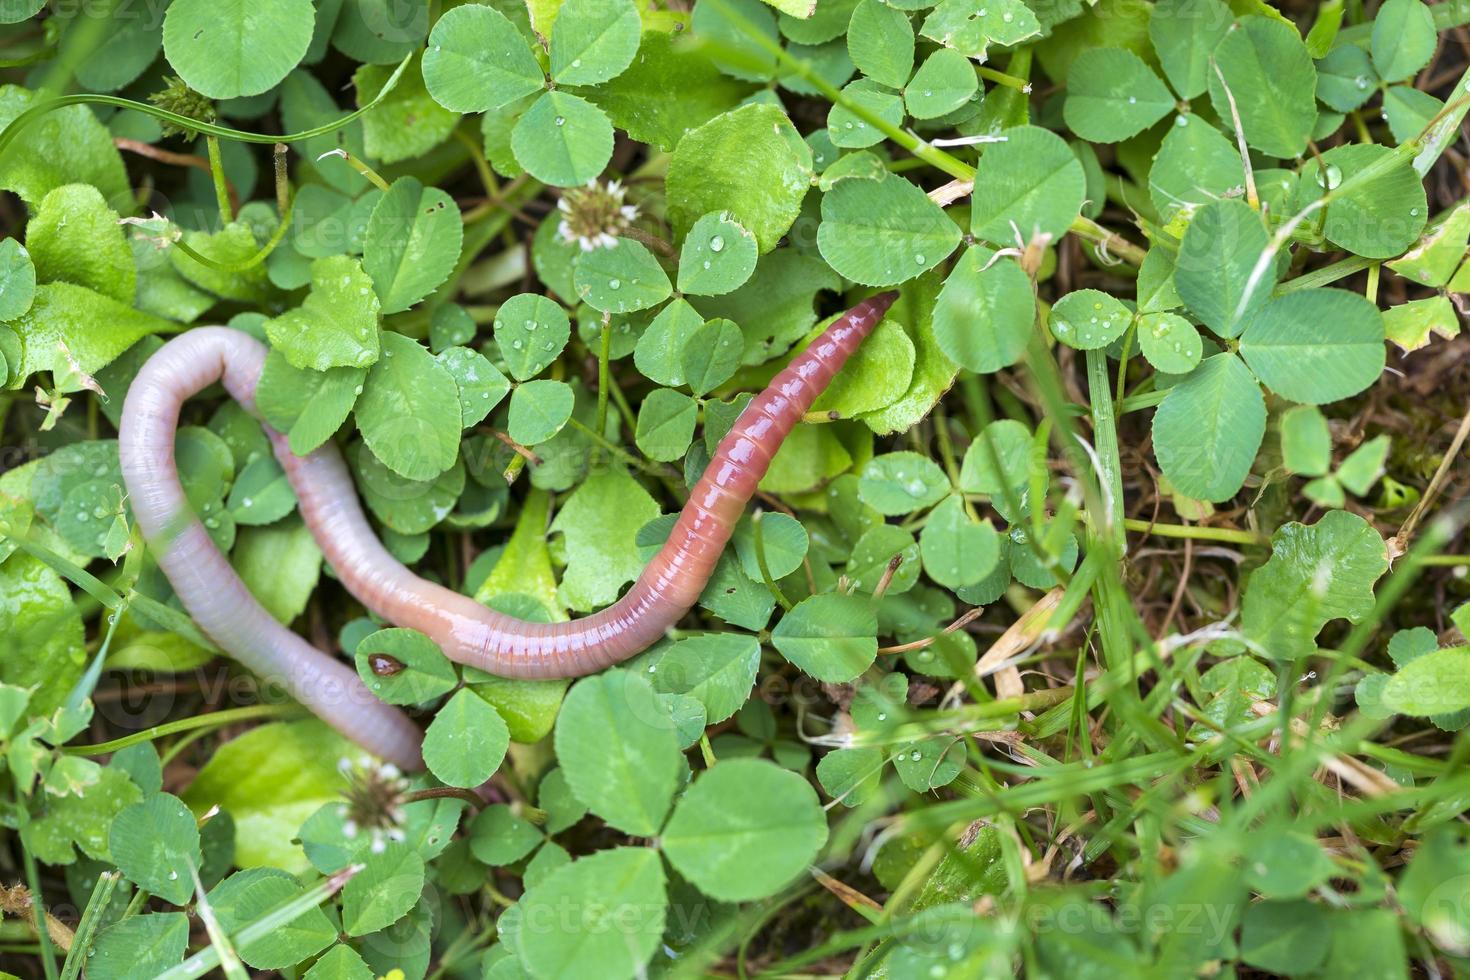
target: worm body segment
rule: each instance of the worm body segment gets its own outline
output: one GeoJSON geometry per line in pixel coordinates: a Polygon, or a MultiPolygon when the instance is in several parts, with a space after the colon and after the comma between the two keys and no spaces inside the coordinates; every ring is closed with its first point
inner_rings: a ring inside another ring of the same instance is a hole
{"type": "MultiPolygon", "coordinates": [[[[521,621],[417,576],[390,555],[370,527],[341,454],[332,442],[302,458],[291,453],[283,436],[265,427],[294,490],[305,522],[343,585],[370,610],[388,621],[429,635],[451,659],[500,676],[541,679],[585,675],[625,660],[655,642],[694,606],[744,509],[781,443],[892,304],[894,292],[868,298],[837,319],[752,400],[720,444],[695,486],[666,543],[623,596],[607,608],[577,620],[546,624],[521,621]]],[[[187,505],[174,462],[173,442],[183,401],[217,379],[245,409],[255,415],[254,392],[267,350],[244,332],[203,326],[171,340],[146,363],[129,389],[119,430],[123,474],[142,533],[187,610],[214,641],[252,671],[281,680],[293,696],[350,738],[406,768],[419,767],[419,731],[402,713],[375,700],[348,666],[316,649],[274,620],[253,598],[187,505]]]]}

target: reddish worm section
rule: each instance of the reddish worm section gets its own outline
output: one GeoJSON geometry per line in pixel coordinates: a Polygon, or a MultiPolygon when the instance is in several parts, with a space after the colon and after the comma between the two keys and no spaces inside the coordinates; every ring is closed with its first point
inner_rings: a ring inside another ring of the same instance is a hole
{"type": "MultiPolygon", "coordinates": [[[[341,454],[332,442],[303,458],[290,453],[283,436],[266,427],[296,495],[303,518],[341,582],[364,606],[391,623],[425,632],[453,660],[508,678],[553,678],[585,675],[625,660],[655,642],[693,607],[744,509],[783,440],[897,298],[891,291],[865,300],[836,320],[755,397],[717,448],[665,544],[625,595],[602,611],[570,622],[530,623],[490,610],[468,597],[418,577],[390,555],[370,527],[341,454]]],[[[187,505],[177,473],[173,445],[181,407],[189,397],[218,380],[245,409],[255,415],[254,392],[267,349],[247,334],[217,326],[192,329],[166,344],[142,368],[127,394],[120,429],[122,470],[134,512],[151,550],[191,616],[220,647],[253,671],[283,684],[298,700],[350,738],[404,768],[419,768],[419,730],[405,715],[372,697],[349,666],[318,650],[274,620],[250,594],[187,505]]]]}

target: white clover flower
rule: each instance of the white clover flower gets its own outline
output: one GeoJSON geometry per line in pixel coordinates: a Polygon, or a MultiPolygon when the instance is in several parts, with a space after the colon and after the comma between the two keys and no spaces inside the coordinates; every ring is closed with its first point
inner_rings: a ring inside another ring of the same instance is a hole
{"type": "Polygon", "coordinates": [[[626,232],[639,213],[636,205],[624,203],[626,191],[618,180],[611,181],[604,186],[594,179],[581,188],[574,188],[564,191],[557,206],[562,215],[558,225],[558,235],[565,242],[578,244],[583,252],[615,246],[619,236],[626,232]]]}

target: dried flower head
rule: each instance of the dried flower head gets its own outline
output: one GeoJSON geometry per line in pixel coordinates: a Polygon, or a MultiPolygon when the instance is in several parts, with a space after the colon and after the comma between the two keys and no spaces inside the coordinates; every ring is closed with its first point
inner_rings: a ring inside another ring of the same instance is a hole
{"type": "Polygon", "coordinates": [[[605,186],[593,179],[584,187],[565,190],[557,204],[563,215],[558,228],[559,236],[566,242],[576,242],[584,252],[614,246],[618,237],[626,232],[638,215],[638,207],[624,203],[625,191],[618,180],[611,181],[605,186]]]}
{"type": "Polygon", "coordinates": [[[354,760],[344,757],[339,760],[338,769],[348,779],[343,794],[347,802],[337,810],[343,821],[344,834],[351,840],[365,833],[370,839],[372,853],[381,853],[390,841],[402,841],[406,837],[403,827],[406,817],[403,809],[404,797],[408,790],[408,781],[397,767],[389,763],[377,763],[365,756],[354,760]]]}
{"type": "MultiPolygon", "coordinates": [[[[192,89],[179,76],[169,76],[165,81],[166,88],[149,96],[149,101],[160,108],[203,123],[214,123],[217,118],[216,108],[212,101],[192,89]]],[[[164,136],[177,135],[193,137],[197,132],[189,127],[166,121],[162,127],[164,136]]]]}

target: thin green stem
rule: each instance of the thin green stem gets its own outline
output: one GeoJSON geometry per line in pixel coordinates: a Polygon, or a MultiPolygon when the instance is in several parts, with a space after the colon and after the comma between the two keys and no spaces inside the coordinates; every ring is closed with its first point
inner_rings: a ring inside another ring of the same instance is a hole
{"type": "Polygon", "coordinates": [[[49,980],[59,980],[59,974],[55,952],[47,925],[44,895],[41,889],[41,882],[37,865],[34,857],[29,848],[21,847],[20,849],[31,900],[31,909],[38,942],[41,949],[41,958],[45,976],[49,980]]]}
{"type": "Polygon", "coordinates": [[[1470,566],[1470,555],[1438,554],[1440,555],[1427,555],[1420,559],[1419,563],[1426,566],[1449,567],[1459,567],[1470,566]]]}
{"type": "Polygon", "coordinates": [[[471,790],[448,786],[441,787],[431,787],[409,793],[402,797],[403,803],[450,798],[459,800],[468,804],[476,810],[482,809],[486,801],[471,790]]]}
{"type": "Polygon", "coordinates": [[[380,190],[387,192],[390,188],[390,184],[370,166],[365,162],[341,147],[322,154],[318,159],[330,156],[338,156],[352,168],[380,190]]]}
{"type": "Polygon", "coordinates": [[[1141,266],[1147,250],[1132,243],[1089,218],[1079,215],[1071,224],[1069,231],[1079,237],[1096,244],[1108,254],[1136,267],[1141,266]]]}
{"type": "Polygon", "coordinates": [[[604,434],[606,430],[609,396],[609,389],[611,385],[610,366],[612,326],[610,313],[603,313],[598,356],[598,387],[595,422],[597,431],[604,434]]]}
{"type": "Polygon", "coordinates": [[[1277,295],[1328,285],[1368,268],[1376,261],[1358,256],[1351,256],[1295,277],[1276,288],[1277,295]]]}
{"type": "Polygon", "coordinates": [[[27,533],[18,533],[4,524],[0,524],[0,533],[21,549],[46,564],[63,577],[89,594],[103,606],[115,612],[124,610],[127,606],[127,600],[98,578],[64,557],[33,541],[27,533]]]}
{"type": "Polygon", "coordinates": [[[288,147],[283,143],[275,143],[272,155],[277,208],[277,213],[284,224],[291,209],[292,200],[287,159],[288,147]]]}
{"type": "Polygon", "coordinates": [[[630,465],[650,475],[661,478],[668,474],[661,467],[640,458],[608,439],[601,433],[572,416],[568,420],[568,424],[579,430],[593,440],[596,444],[630,465]]]}
{"type": "Polygon", "coordinates": [[[222,227],[230,225],[235,218],[230,200],[228,184],[224,170],[219,138],[209,133],[205,136],[211,175],[220,215],[222,227]]]}
{"type": "Polygon", "coordinates": [[[1123,485],[1112,388],[1108,372],[1108,359],[1104,350],[1088,350],[1086,354],[1090,398],[1092,406],[1095,463],[1099,468],[1099,483],[1103,490],[1103,526],[1094,526],[1094,531],[1111,539],[1111,545],[1119,557],[1126,551],[1123,516],[1123,485]]]}
{"type": "Polygon", "coordinates": [[[1155,390],[1128,396],[1119,401],[1116,408],[1117,414],[1121,415],[1157,406],[1165,399],[1170,389],[1155,389],[1155,390]]]}
{"type": "Polygon", "coordinates": [[[333,133],[360,117],[381,103],[396,86],[412,60],[410,55],[403,59],[375,98],[357,110],[322,125],[290,134],[259,134],[203,122],[149,104],[115,96],[92,94],[79,94],[57,97],[32,106],[19,114],[0,133],[0,158],[24,129],[49,112],[72,105],[87,104],[106,105],[124,109],[131,109],[159,120],[172,123],[182,129],[252,143],[293,143],[333,133]]]}
{"type": "Polygon", "coordinates": [[[109,754],[136,744],[152,741],[170,735],[202,728],[215,728],[242,721],[266,718],[282,718],[302,715],[306,710],[293,703],[253,705],[178,719],[106,742],[87,745],[70,745],[62,747],[60,751],[69,755],[95,756],[109,754]]]}
{"type": "Polygon", "coordinates": [[[181,238],[173,242],[173,246],[192,260],[211,269],[232,273],[245,271],[265,261],[279,245],[284,238],[292,222],[294,214],[294,199],[288,202],[279,222],[266,243],[252,256],[239,262],[221,262],[204,255],[190,246],[181,238]]]}
{"type": "MultiPolygon", "coordinates": [[[[761,48],[791,73],[800,77],[835,105],[839,105],[912,154],[953,177],[966,180],[974,178],[975,169],[942,149],[932,146],[912,133],[882,118],[876,113],[855,101],[825,79],[807,59],[796,57],[750,22],[746,17],[722,0],[707,0],[722,16],[739,28],[753,44],[761,48]]],[[[728,45],[706,38],[701,43],[717,51],[721,50],[738,57],[738,52],[731,51],[728,45]]]]}
{"type": "Polygon", "coordinates": [[[755,554],[758,568],[763,582],[775,600],[784,610],[789,612],[792,608],[792,604],[779,587],[770,572],[764,549],[762,513],[758,512],[752,517],[752,524],[755,554]]]}
{"type": "Polygon", "coordinates": [[[1014,89],[1024,94],[1029,94],[1031,90],[1030,80],[1007,74],[985,66],[976,66],[976,72],[979,77],[997,84],[1014,89]]]}
{"type": "Polygon", "coordinates": [[[486,194],[487,198],[494,199],[499,193],[499,184],[485,156],[483,148],[479,142],[468,135],[462,129],[456,128],[453,133],[454,138],[465,147],[475,168],[486,194]]]}
{"type": "Polygon", "coordinates": [[[1256,532],[1237,529],[1155,523],[1145,520],[1128,518],[1123,520],[1123,525],[1127,530],[1140,532],[1154,536],[1219,542],[1255,546],[1263,545],[1269,542],[1269,537],[1256,532]]]}

